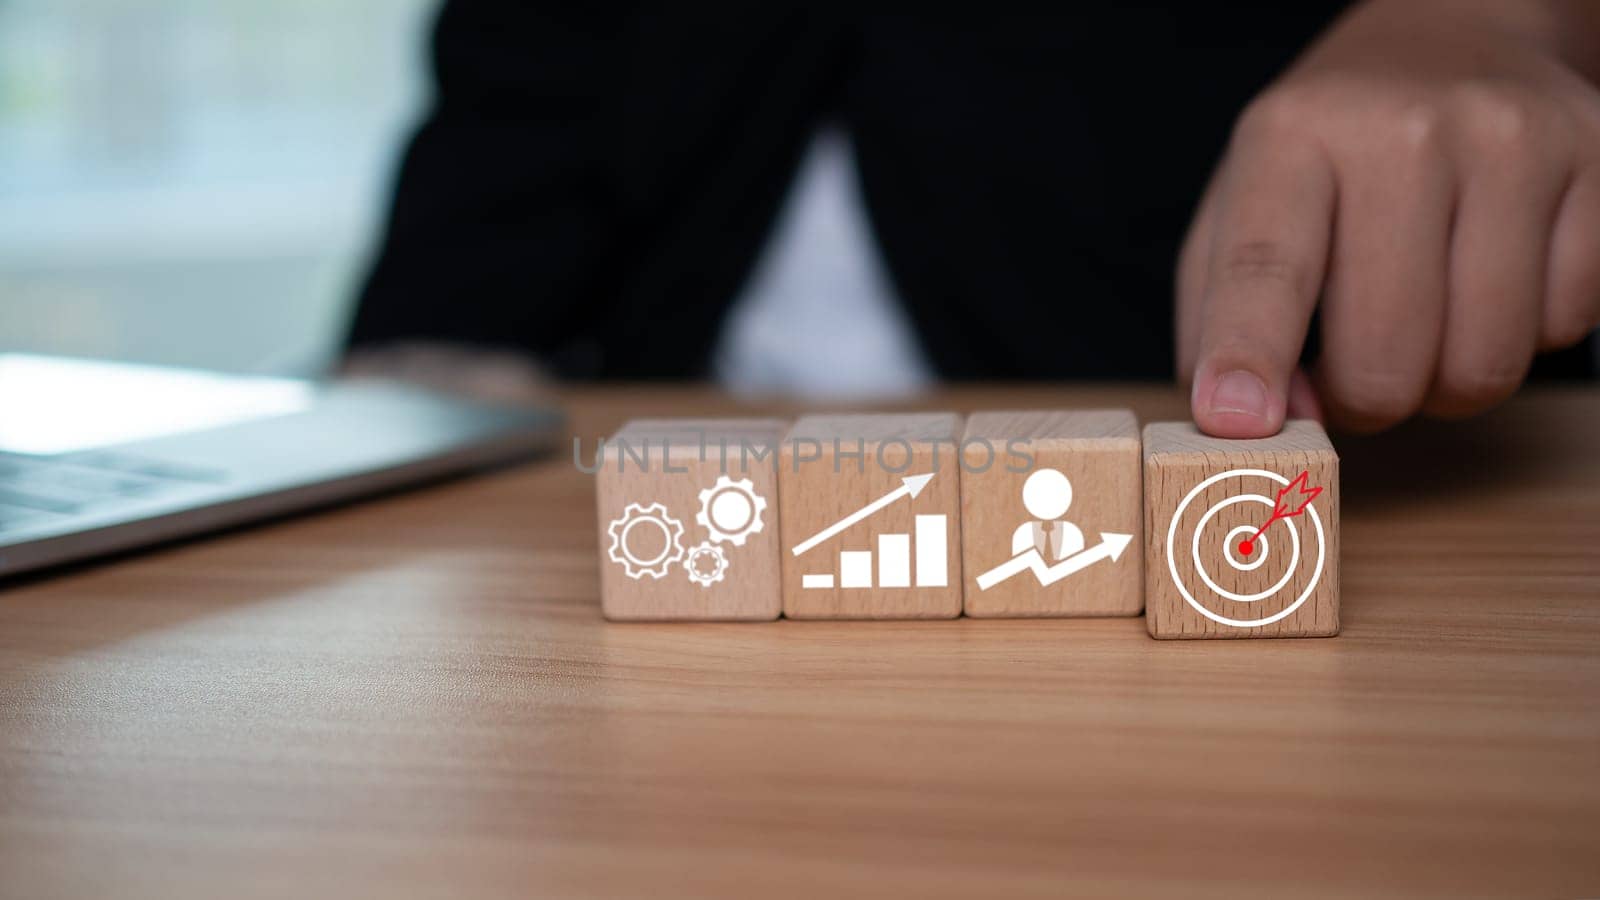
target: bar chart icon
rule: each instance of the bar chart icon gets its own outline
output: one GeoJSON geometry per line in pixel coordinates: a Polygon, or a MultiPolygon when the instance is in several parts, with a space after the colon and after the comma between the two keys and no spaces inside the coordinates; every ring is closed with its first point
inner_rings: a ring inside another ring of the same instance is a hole
{"type": "Polygon", "coordinates": [[[804,574],[801,580],[803,589],[840,589],[942,587],[948,586],[948,568],[947,516],[943,515],[916,515],[913,534],[887,533],[878,535],[876,554],[871,550],[843,550],[838,553],[836,573],[804,574]]]}
{"type": "MultiPolygon", "coordinates": [[[[876,550],[842,550],[838,555],[836,572],[803,574],[801,580],[802,589],[828,589],[899,588],[948,586],[948,516],[941,514],[915,515],[913,533],[885,533],[877,536],[876,550]]],[[[831,525],[790,549],[797,557],[901,498],[915,498],[935,475],[931,474],[903,477],[901,486],[831,525]]]]}
{"type": "Polygon", "coordinates": [[[872,586],[872,551],[844,551],[839,554],[839,587],[844,588],[866,588],[872,586]]]}
{"type": "Polygon", "coordinates": [[[878,586],[886,588],[902,588],[911,586],[911,537],[906,534],[883,534],[878,536],[878,586]]]}

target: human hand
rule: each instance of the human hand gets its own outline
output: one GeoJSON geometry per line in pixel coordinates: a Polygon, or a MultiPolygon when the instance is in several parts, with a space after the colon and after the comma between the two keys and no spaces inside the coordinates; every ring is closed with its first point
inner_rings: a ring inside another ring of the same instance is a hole
{"type": "Polygon", "coordinates": [[[1600,5],[1588,0],[1374,0],[1350,12],[1243,113],[1189,232],[1177,269],[1178,372],[1192,381],[1192,415],[1202,431],[1229,438],[1276,434],[1286,415],[1324,417],[1347,430],[1379,430],[1418,413],[1451,417],[1475,414],[1510,396],[1524,379],[1535,351],[1576,344],[1600,321],[1600,56],[1600,5]],[[1321,353],[1312,373],[1297,367],[1313,310],[1321,302],[1321,353]]]}

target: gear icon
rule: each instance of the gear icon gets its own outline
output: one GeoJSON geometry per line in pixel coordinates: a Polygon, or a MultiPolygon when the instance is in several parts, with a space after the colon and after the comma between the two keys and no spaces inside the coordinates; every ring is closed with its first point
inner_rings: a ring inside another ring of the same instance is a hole
{"type": "Polygon", "coordinates": [[[690,580],[707,588],[713,583],[722,580],[729,566],[729,562],[720,547],[709,542],[703,542],[689,550],[683,564],[690,580]]]}
{"type": "Polygon", "coordinates": [[[713,486],[699,492],[700,509],[695,516],[696,522],[705,528],[714,542],[728,541],[737,546],[743,546],[749,535],[761,531],[765,525],[760,514],[767,508],[767,501],[757,494],[750,479],[733,480],[726,475],[721,475],[713,486]]]}
{"type": "Polygon", "coordinates": [[[681,540],[684,530],[683,524],[669,515],[665,506],[660,503],[653,503],[647,507],[631,502],[626,508],[622,517],[611,522],[608,528],[611,544],[608,553],[610,559],[623,565],[629,578],[637,580],[647,575],[657,579],[665,577],[670,566],[683,558],[684,550],[681,540]]]}

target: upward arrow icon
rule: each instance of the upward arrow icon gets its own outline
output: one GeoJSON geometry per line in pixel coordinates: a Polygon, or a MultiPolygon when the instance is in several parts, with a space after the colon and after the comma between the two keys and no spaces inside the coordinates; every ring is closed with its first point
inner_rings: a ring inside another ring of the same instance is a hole
{"type": "Polygon", "coordinates": [[[1032,570],[1040,585],[1047,586],[1063,579],[1101,560],[1117,560],[1133,538],[1128,534],[1102,532],[1100,543],[1052,565],[1047,565],[1037,549],[1030,549],[982,574],[975,579],[980,590],[985,590],[1023,571],[1032,570]]]}
{"type": "Polygon", "coordinates": [[[903,477],[901,486],[831,525],[792,548],[792,554],[798,556],[892,503],[903,497],[915,498],[934,476],[934,472],[924,475],[903,477]]]}

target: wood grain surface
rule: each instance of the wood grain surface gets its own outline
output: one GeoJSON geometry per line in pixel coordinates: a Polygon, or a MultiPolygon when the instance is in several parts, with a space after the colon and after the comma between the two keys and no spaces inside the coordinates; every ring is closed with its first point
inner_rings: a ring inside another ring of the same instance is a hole
{"type": "MultiPolygon", "coordinates": [[[[11,897],[325,897],[1184,896],[1600,896],[1600,392],[1540,389],[1468,424],[1421,423],[1378,438],[1342,439],[1344,633],[1321,641],[1152,641],[1140,619],[616,624],[600,617],[594,485],[566,452],[543,462],[6,586],[0,594],[0,895],[11,897]]],[[[633,387],[570,393],[564,399],[585,449],[637,415],[794,415],[793,406],[731,401],[710,391],[633,387]]],[[[1058,387],[952,390],[927,399],[926,409],[1132,406],[1145,421],[1183,416],[1186,398],[1167,389],[1058,387]]]]}

